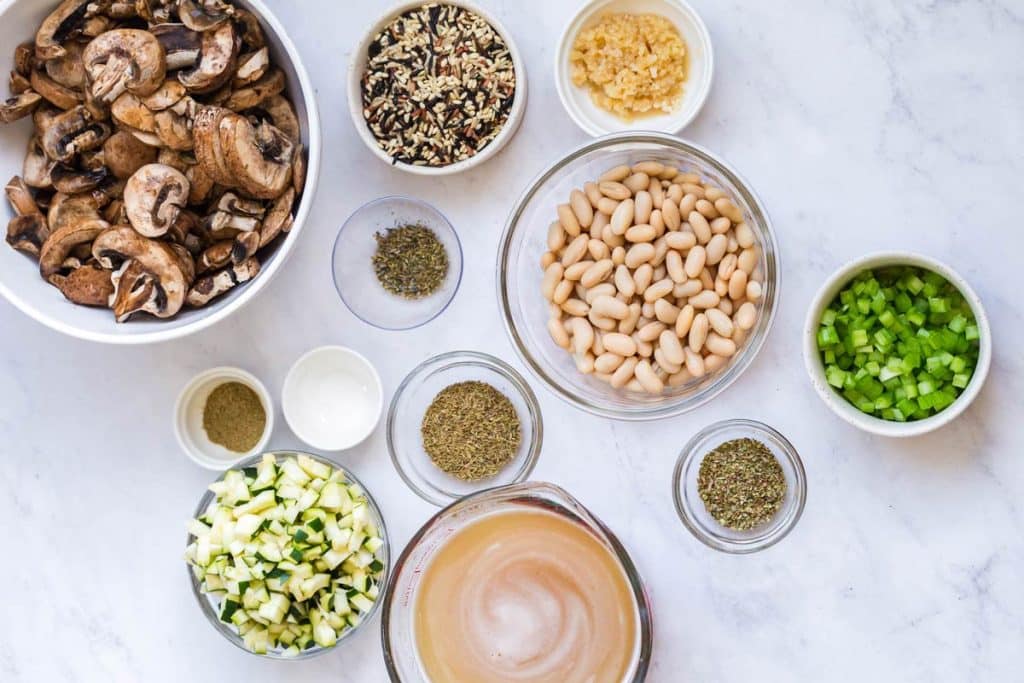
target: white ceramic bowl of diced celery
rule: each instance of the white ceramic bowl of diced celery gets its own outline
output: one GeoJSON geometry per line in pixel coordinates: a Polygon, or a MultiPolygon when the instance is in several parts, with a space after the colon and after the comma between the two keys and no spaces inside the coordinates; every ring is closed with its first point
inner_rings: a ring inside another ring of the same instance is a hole
{"type": "Polygon", "coordinates": [[[806,368],[815,390],[829,408],[847,423],[872,434],[888,437],[910,437],[922,435],[948,424],[965,411],[980,392],[989,372],[992,354],[992,336],[988,317],[980,298],[963,277],[945,263],[921,254],[900,251],[870,254],[853,260],[836,271],[823,285],[816,295],[808,311],[803,332],[803,349],[806,368]],[[892,421],[863,412],[851,403],[830,384],[819,347],[817,337],[823,314],[843,288],[861,273],[891,266],[909,266],[937,273],[960,292],[974,314],[978,341],[978,358],[968,382],[953,402],[940,411],[926,418],[907,422],[892,421]]]}
{"type": "Polygon", "coordinates": [[[185,557],[193,593],[209,622],[228,640],[245,651],[275,659],[306,659],[330,650],[372,619],[383,597],[388,578],[390,551],[384,520],[373,498],[349,471],[324,457],[293,451],[277,451],[248,458],[233,466],[208,488],[191,519],[185,557]]]}

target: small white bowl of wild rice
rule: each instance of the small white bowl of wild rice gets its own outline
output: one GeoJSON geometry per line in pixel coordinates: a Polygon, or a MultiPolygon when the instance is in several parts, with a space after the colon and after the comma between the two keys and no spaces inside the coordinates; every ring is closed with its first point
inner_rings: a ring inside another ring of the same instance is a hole
{"type": "Polygon", "coordinates": [[[349,68],[348,91],[350,112],[357,131],[373,154],[400,170],[421,175],[448,175],[471,169],[497,154],[515,134],[525,113],[527,90],[525,67],[509,32],[489,13],[468,0],[425,2],[415,0],[395,5],[373,25],[353,53],[349,68]]]}

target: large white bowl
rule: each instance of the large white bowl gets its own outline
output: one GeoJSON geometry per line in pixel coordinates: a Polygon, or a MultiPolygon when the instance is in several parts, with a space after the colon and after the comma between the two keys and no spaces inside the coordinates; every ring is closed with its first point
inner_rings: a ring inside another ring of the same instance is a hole
{"type": "Polygon", "coordinates": [[[525,66],[510,32],[489,12],[470,0],[443,0],[443,4],[456,5],[479,15],[489,23],[506,43],[515,69],[516,89],[513,105],[504,126],[497,136],[480,152],[466,160],[445,166],[422,166],[395,161],[381,148],[366,122],[363,112],[361,80],[366,68],[368,47],[375,37],[397,17],[408,11],[423,6],[423,0],[406,0],[393,6],[371,26],[352,54],[349,66],[347,90],[350,115],[358,135],[375,156],[397,169],[413,174],[429,176],[443,176],[462,172],[478,166],[498,154],[516,133],[525,114],[527,97],[527,78],[525,66]]]}
{"type": "MultiPolygon", "coordinates": [[[[110,310],[73,305],[55,288],[41,279],[35,259],[0,243],[0,293],[29,316],[57,331],[86,340],[114,344],[142,344],[171,340],[205,329],[240,309],[268,285],[285,262],[301,233],[316,193],[321,155],[321,134],[314,90],[297,50],[280,23],[260,0],[235,0],[235,4],[250,11],[260,19],[274,63],[287,74],[287,90],[299,118],[303,144],[308,153],[306,182],[291,232],[274,247],[261,255],[262,268],[258,277],[202,308],[185,310],[172,319],[160,320],[152,318],[116,323],[110,310]]],[[[13,52],[16,45],[31,39],[40,23],[59,4],[54,0],[0,0],[0,73],[8,73],[13,67],[13,52]]],[[[32,126],[31,119],[0,127],[0,172],[4,180],[20,173],[32,126]]],[[[14,215],[6,200],[0,197],[0,228],[14,215]]]]}
{"type": "Polygon", "coordinates": [[[803,348],[805,364],[814,388],[829,408],[846,422],[867,432],[886,437],[909,437],[922,435],[944,426],[959,416],[978,395],[987,377],[991,362],[992,342],[989,321],[981,300],[964,278],[946,264],[926,256],[910,252],[886,252],[871,254],[851,261],[835,272],[824,284],[817,294],[808,311],[803,332],[803,348]],[[889,421],[861,412],[828,384],[823,363],[817,345],[817,333],[822,314],[843,287],[858,274],[867,270],[899,265],[922,268],[939,274],[959,290],[970,306],[975,316],[980,335],[979,359],[969,384],[956,400],[941,412],[925,419],[909,422],[889,421]]]}

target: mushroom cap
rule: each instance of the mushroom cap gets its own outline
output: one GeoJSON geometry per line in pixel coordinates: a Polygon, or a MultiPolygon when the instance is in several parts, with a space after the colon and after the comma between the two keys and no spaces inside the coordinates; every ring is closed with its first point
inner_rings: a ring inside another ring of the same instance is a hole
{"type": "Polygon", "coordinates": [[[31,191],[23,179],[19,176],[14,176],[9,181],[5,187],[5,193],[11,206],[17,215],[22,215],[39,212],[39,208],[35,200],[31,191]]]}
{"type": "Polygon", "coordinates": [[[71,222],[51,232],[41,247],[39,264],[41,275],[46,279],[60,271],[63,267],[64,262],[73,248],[81,244],[87,244],[94,241],[101,233],[110,227],[109,223],[99,218],[71,222]]]}
{"type": "Polygon", "coordinates": [[[128,180],[139,168],[157,161],[158,150],[144,143],[128,132],[118,130],[104,143],[103,150],[105,164],[112,174],[119,179],[128,180]]]}
{"type": "Polygon", "coordinates": [[[236,187],[249,196],[262,199],[274,199],[280,196],[291,183],[292,175],[292,159],[295,147],[286,134],[264,122],[255,128],[245,117],[231,113],[221,119],[218,129],[220,149],[229,172],[229,186],[236,187]]]}
{"type": "Polygon", "coordinates": [[[89,306],[105,307],[109,305],[109,301],[114,292],[114,287],[111,276],[111,272],[94,265],[85,265],[75,269],[68,275],[60,279],[57,285],[64,296],[70,301],[77,304],[89,306]]]}
{"type": "Polygon", "coordinates": [[[205,305],[215,298],[225,293],[238,284],[246,282],[257,276],[260,270],[260,262],[255,258],[251,258],[239,264],[232,264],[218,271],[201,276],[190,289],[187,296],[187,303],[194,307],[200,307],[205,305]]]}
{"type": "Polygon", "coordinates": [[[187,67],[192,67],[198,62],[202,43],[202,34],[193,31],[181,23],[166,23],[153,26],[149,29],[165,49],[167,72],[187,67]]]}
{"type": "Polygon", "coordinates": [[[96,6],[93,0],[63,0],[57,8],[49,14],[40,26],[36,34],[35,45],[35,52],[37,57],[42,60],[61,58],[66,53],[62,44],[75,35],[81,32],[85,23],[92,15],[96,6]]]}
{"type": "Polygon", "coordinates": [[[34,255],[38,255],[49,234],[46,218],[39,212],[17,215],[8,223],[6,239],[7,243],[16,249],[34,255]]]}
{"type": "Polygon", "coordinates": [[[22,170],[22,177],[27,185],[34,188],[45,189],[53,187],[50,175],[54,164],[44,152],[39,136],[33,136],[29,142],[22,170]]]}
{"type": "Polygon", "coordinates": [[[37,68],[30,73],[30,84],[33,90],[59,109],[66,110],[74,107],[83,101],[84,97],[82,91],[67,87],[57,82],[37,68]]]}
{"type": "Polygon", "coordinates": [[[199,94],[211,92],[221,87],[233,77],[241,42],[232,23],[228,22],[203,33],[199,59],[193,69],[178,72],[178,79],[190,92],[199,94]]]}
{"type": "Polygon", "coordinates": [[[88,44],[83,55],[83,60],[89,79],[92,96],[99,101],[108,103],[113,101],[125,91],[141,96],[153,94],[164,81],[166,70],[165,52],[160,42],[151,32],[137,29],[115,29],[103,33],[88,44]]]}
{"type": "Polygon", "coordinates": [[[225,102],[224,106],[235,111],[241,111],[256,107],[269,98],[279,94],[284,90],[286,83],[284,74],[280,69],[272,68],[260,78],[247,86],[234,91],[225,102]]]}
{"type": "Polygon", "coordinates": [[[165,318],[175,315],[182,307],[190,282],[177,253],[166,243],[142,236],[130,226],[120,226],[109,229],[97,237],[93,243],[93,255],[103,267],[118,271],[128,260],[134,260],[141,269],[153,277],[157,292],[155,310],[145,309],[158,317],[165,318]]]}
{"type": "Polygon", "coordinates": [[[194,0],[178,0],[178,13],[181,20],[190,30],[198,32],[207,32],[224,24],[235,12],[234,7],[219,0],[209,0],[199,3],[194,0]]]}
{"type": "Polygon", "coordinates": [[[48,76],[54,81],[65,87],[78,91],[84,90],[87,84],[87,76],[84,65],[83,56],[85,45],[78,41],[68,41],[63,44],[65,54],[58,58],[47,60],[45,64],[45,69],[48,76]]]}
{"type": "Polygon", "coordinates": [[[55,189],[60,193],[73,194],[87,192],[96,188],[110,175],[105,166],[95,170],[82,169],[60,163],[51,170],[51,177],[55,189]]]}
{"type": "Polygon", "coordinates": [[[32,113],[42,100],[42,96],[37,93],[30,90],[18,95],[9,98],[0,104],[0,122],[5,123],[9,123],[22,118],[32,113]]]}
{"type": "Polygon", "coordinates": [[[93,120],[92,116],[84,106],[79,105],[52,118],[41,132],[42,147],[48,157],[56,161],[66,162],[71,160],[76,154],[100,147],[110,135],[111,129],[106,123],[93,120]]]}
{"type": "Polygon", "coordinates": [[[142,235],[148,237],[158,237],[166,234],[176,220],[181,209],[187,205],[190,187],[188,179],[179,171],[167,165],[155,163],[141,167],[128,180],[124,190],[124,201],[127,214],[132,226],[142,235]]]}

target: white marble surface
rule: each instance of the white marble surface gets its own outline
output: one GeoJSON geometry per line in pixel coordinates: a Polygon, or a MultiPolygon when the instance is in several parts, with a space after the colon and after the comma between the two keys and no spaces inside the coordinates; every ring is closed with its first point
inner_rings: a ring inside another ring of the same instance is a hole
{"type": "MultiPolygon", "coordinates": [[[[712,403],[691,414],[654,424],[616,424],[571,410],[535,382],[548,427],[536,478],[563,484],[622,536],[647,582],[656,612],[656,646],[650,681],[1020,681],[1024,632],[1024,504],[1022,316],[1016,274],[1024,244],[1014,208],[1024,172],[1024,71],[1020,65],[1024,12],[1022,1],[851,0],[755,2],[693,0],[709,25],[716,49],[717,77],[707,107],[685,135],[724,155],[750,179],[773,215],[783,254],[782,307],[762,356],[739,382],[712,403]],[[930,436],[899,442],[862,435],[829,413],[805,379],[797,344],[805,309],[819,283],[844,260],[885,247],[918,249],[955,265],[982,295],[992,316],[996,355],[990,379],[976,404],[952,426],[930,436]],[[787,434],[805,457],[810,492],[803,521],[783,543],[757,556],[729,557],[699,545],[678,522],[668,482],[678,449],[693,432],[712,421],[738,415],[765,420],[787,434]]],[[[377,623],[335,652],[306,663],[275,663],[244,655],[214,633],[193,603],[181,558],[185,520],[210,477],[179,453],[171,431],[171,409],[178,390],[197,371],[220,364],[236,364],[260,375],[276,395],[290,362],[311,346],[339,342],[363,351],[378,364],[388,396],[410,368],[433,353],[458,348],[486,350],[521,366],[501,327],[495,304],[494,253],[506,212],[529,178],[584,137],[565,116],[554,93],[550,65],[556,40],[577,0],[481,0],[513,30],[528,65],[531,94],[525,124],[506,151],[477,173],[439,181],[406,177],[377,162],[359,142],[349,120],[342,86],[349,49],[384,4],[367,0],[271,0],[303,54],[320,97],[326,151],[319,197],[301,243],[274,285],[233,318],[199,335],[167,345],[129,349],[99,346],[58,336],[0,302],[0,577],[4,606],[0,629],[0,681],[385,681],[377,623]],[[327,256],[339,223],[355,208],[374,197],[399,191],[433,201],[452,218],[463,239],[468,263],[461,292],[442,318],[408,334],[379,332],[357,321],[334,295],[327,256]]],[[[338,456],[367,482],[383,505],[396,552],[434,510],[408,490],[393,471],[379,429],[365,446],[338,456]]],[[[281,419],[271,446],[299,445],[281,419]]]]}

